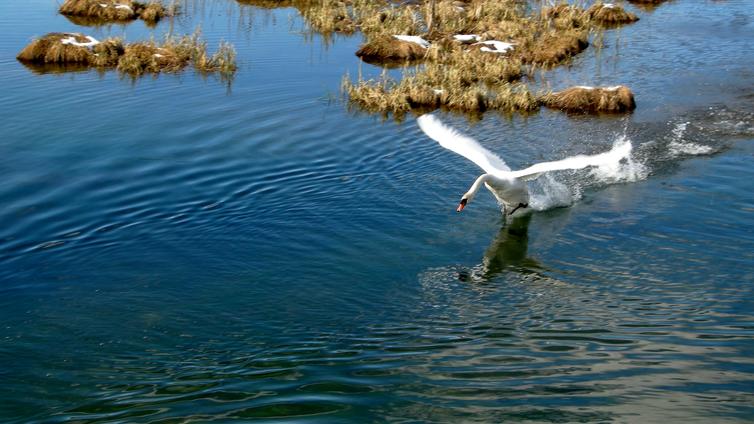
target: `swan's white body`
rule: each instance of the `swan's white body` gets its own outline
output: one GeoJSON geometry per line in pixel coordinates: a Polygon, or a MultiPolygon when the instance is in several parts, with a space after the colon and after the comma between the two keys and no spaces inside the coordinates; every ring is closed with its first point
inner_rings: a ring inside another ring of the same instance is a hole
{"type": "Polygon", "coordinates": [[[471,201],[483,184],[495,196],[499,204],[503,205],[506,215],[520,215],[526,212],[529,207],[529,193],[527,185],[524,180],[517,178],[502,178],[490,173],[486,173],[478,177],[467,192],[462,198],[458,211],[462,210],[467,203],[471,201]]]}
{"type": "Polygon", "coordinates": [[[501,158],[483,147],[476,141],[445,125],[433,115],[422,115],[416,120],[425,134],[436,141],[442,146],[472,161],[485,171],[484,175],[479,176],[462,198],[458,208],[459,212],[472,200],[482,185],[486,186],[493,194],[504,208],[506,215],[520,215],[529,212],[529,193],[527,181],[536,179],[543,173],[551,171],[570,169],[580,169],[592,166],[598,166],[617,163],[622,159],[629,157],[631,150],[631,144],[627,142],[615,145],[610,151],[592,156],[580,155],[557,161],[539,163],[518,171],[512,171],[501,158]]]}

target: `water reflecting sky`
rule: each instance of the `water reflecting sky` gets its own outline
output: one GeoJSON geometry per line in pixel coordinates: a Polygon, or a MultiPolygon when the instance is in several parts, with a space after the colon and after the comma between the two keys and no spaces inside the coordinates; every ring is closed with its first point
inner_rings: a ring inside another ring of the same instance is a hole
{"type": "Polygon", "coordinates": [[[516,168],[574,154],[602,152],[622,137],[633,141],[635,162],[645,170],[633,182],[612,182],[586,171],[553,175],[567,189],[571,204],[506,224],[491,196],[484,192],[460,215],[456,203],[480,170],[425,137],[410,116],[402,124],[350,110],[339,95],[343,74],[379,75],[380,69],[357,62],[358,35],[325,40],[308,32],[294,9],[267,10],[227,0],[182,2],[183,15],[149,30],[141,22],[83,29],[55,13],[54,1],[0,3],[0,93],[0,176],[0,422],[191,422],[280,419],[292,422],[453,421],[747,422],[754,416],[754,303],[754,199],[751,194],[754,120],[750,1],[669,2],[650,12],[641,11],[638,24],[606,33],[604,48],[587,50],[571,66],[543,75],[552,87],[627,83],[636,92],[638,109],[632,116],[580,117],[544,110],[531,117],[487,115],[479,122],[441,113],[442,120],[473,136],[516,168]],[[236,45],[240,68],[232,84],[188,72],[133,81],[114,72],[35,73],[13,59],[32,36],[54,31],[85,31],[97,37],[125,35],[128,41],[192,31],[200,25],[211,49],[224,39],[236,45]]]}

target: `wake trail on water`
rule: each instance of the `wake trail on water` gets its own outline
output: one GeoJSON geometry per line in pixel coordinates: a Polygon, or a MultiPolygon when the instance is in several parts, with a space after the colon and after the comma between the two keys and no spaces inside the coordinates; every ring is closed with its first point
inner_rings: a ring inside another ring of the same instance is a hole
{"type": "MultiPolygon", "coordinates": [[[[535,210],[540,211],[569,206],[581,199],[585,190],[598,188],[613,184],[634,182],[646,179],[651,174],[668,172],[684,161],[693,158],[713,155],[729,150],[735,140],[754,138],[754,112],[735,110],[723,106],[710,108],[674,118],[656,127],[651,127],[648,134],[636,135],[642,141],[635,146],[626,129],[614,139],[612,148],[609,152],[591,157],[602,157],[601,163],[583,167],[587,169],[548,172],[536,180],[529,183],[531,207],[535,210]]],[[[557,162],[570,162],[579,166],[579,161],[588,162],[590,157],[579,155],[564,159],[557,162]]]]}

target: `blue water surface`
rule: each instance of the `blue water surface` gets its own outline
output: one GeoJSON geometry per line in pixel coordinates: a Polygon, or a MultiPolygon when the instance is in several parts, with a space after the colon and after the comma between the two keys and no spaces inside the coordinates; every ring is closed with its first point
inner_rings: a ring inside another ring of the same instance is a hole
{"type": "MultiPolygon", "coordinates": [[[[526,218],[506,223],[492,197],[483,192],[461,215],[455,212],[456,203],[480,171],[472,164],[423,136],[410,115],[401,122],[353,110],[339,93],[343,75],[379,76],[381,69],[358,62],[359,34],[326,38],[311,33],[294,8],[266,9],[229,0],[182,0],[181,15],[150,30],[141,23],[82,28],[57,14],[54,0],[0,2],[0,339],[0,422],[185,422],[277,420],[288,422],[749,422],[754,419],[754,113],[753,4],[749,1],[671,1],[652,10],[629,8],[642,18],[636,24],[611,31],[566,67],[537,75],[533,84],[559,89],[572,85],[630,85],[639,108],[629,116],[571,116],[547,109],[527,117],[486,113],[481,121],[439,112],[441,119],[471,135],[517,169],[540,161],[608,150],[614,141],[628,138],[634,146],[631,177],[606,179],[587,171],[557,173],[551,180],[567,190],[569,207],[549,207],[526,218]],[[54,31],[83,31],[96,37],[123,36],[129,41],[194,32],[199,26],[212,51],[222,39],[235,45],[240,68],[231,82],[190,72],[133,80],[113,72],[40,73],[14,60],[30,38],[54,31]]],[[[534,185],[531,190],[545,196],[554,186],[534,185]]]]}

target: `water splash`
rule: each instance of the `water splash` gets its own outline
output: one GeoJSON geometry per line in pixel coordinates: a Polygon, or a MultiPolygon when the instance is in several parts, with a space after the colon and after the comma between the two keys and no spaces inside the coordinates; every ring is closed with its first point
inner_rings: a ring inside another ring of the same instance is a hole
{"type": "Polygon", "coordinates": [[[633,182],[645,179],[649,173],[648,167],[638,160],[634,158],[632,153],[633,147],[627,136],[623,135],[615,141],[615,145],[623,145],[627,144],[629,146],[628,153],[621,157],[614,157],[614,159],[590,170],[590,176],[598,183],[603,185],[627,182],[633,182]]]}
{"type": "Polygon", "coordinates": [[[713,153],[715,149],[711,147],[687,141],[684,136],[690,122],[685,122],[677,123],[671,132],[671,140],[668,145],[668,153],[671,158],[687,155],[703,155],[713,153]]]}
{"type": "Polygon", "coordinates": [[[561,207],[566,207],[570,206],[581,197],[581,191],[579,186],[570,187],[564,183],[558,181],[550,174],[546,174],[530,186],[530,205],[534,210],[541,211],[561,207]]]}
{"type": "MultiPolygon", "coordinates": [[[[540,211],[569,206],[580,199],[584,190],[593,187],[625,182],[632,182],[644,179],[649,175],[649,169],[642,162],[633,157],[633,147],[630,139],[623,134],[615,140],[610,151],[603,153],[598,165],[585,170],[575,170],[555,174],[549,173],[530,185],[530,202],[534,210],[540,211]]],[[[584,160],[585,156],[575,156],[564,160],[571,161],[584,160]]]]}
{"type": "MultiPolygon", "coordinates": [[[[601,163],[583,170],[550,173],[530,185],[531,202],[533,209],[540,211],[569,206],[580,199],[584,190],[597,188],[612,184],[634,182],[646,179],[652,173],[662,173],[688,158],[720,153],[731,147],[731,139],[741,137],[745,139],[754,135],[754,112],[735,110],[723,107],[713,107],[678,118],[664,124],[665,129],[634,146],[627,129],[614,140],[612,150],[599,156],[606,158],[601,163]]],[[[563,160],[579,162],[580,156],[574,156],[563,160]]]]}

